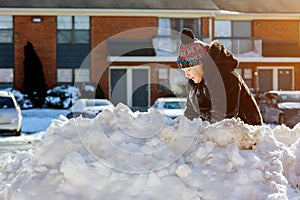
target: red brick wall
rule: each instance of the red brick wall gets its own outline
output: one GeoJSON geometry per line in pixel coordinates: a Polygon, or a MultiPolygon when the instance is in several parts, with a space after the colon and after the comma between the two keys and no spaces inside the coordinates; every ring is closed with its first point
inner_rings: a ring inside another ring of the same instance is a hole
{"type": "MultiPolygon", "coordinates": [[[[253,36],[256,37],[260,37],[264,40],[290,40],[297,41],[299,45],[299,41],[300,34],[299,29],[299,20],[253,20],[252,28],[253,30],[253,36]]],[[[294,66],[294,82],[295,90],[300,90],[300,73],[299,66],[300,68],[300,63],[240,63],[240,68],[248,67],[246,68],[252,67],[255,71],[257,66],[294,66]]],[[[257,88],[257,78],[255,75],[253,81],[254,88],[257,88]]]]}
{"type": "Polygon", "coordinates": [[[300,42],[299,41],[299,20],[254,20],[253,23],[253,36],[256,37],[262,37],[263,39],[274,40],[292,40],[300,42]]]}
{"type": "Polygon", "coordinates": [[[202,28],[201,33],[201,34],[205,36],[209,36],[209,18],[205,17],[207,18],[201,18],[201,30],[202,28]]]}
{"type": "Polygon", "coordinates": [[[15,65],[14,76],[15,88],[23,92],[24,70],[23,62],[24,60],[24,46],[26,45],[27,41],[31,42],[42,63],[46,82],[48,88],[53,88],[56,84],[56,16],[41,16],[42,20],[40,23],[34,23],[31,16],[14,16],[14,57],[15,65]]]}
{"type": "Polygon", "coordinates": [[[107,62],[106,49],[105,43],[101,43],[109,38],[113,37],[124,38],[138,39],[152,38],[156,33],[155,29],[149,31],[149,29],[145,30],[138,29],[138,28],[149,27],[157,27],[157,17],[106,17],[101,16],[97,17],[91,17],[91,46],[92,52],[91,59],[91,81],[95,83],[99,82],[99,83],[103,90],[106,98],[108,98],[109,86],[109,82],[108,67],[109,63],[107,62]],[[127,35],[125,31],[129,31],[127,35]],[[132,30],[137,29],[134,31],[132,30]]]}

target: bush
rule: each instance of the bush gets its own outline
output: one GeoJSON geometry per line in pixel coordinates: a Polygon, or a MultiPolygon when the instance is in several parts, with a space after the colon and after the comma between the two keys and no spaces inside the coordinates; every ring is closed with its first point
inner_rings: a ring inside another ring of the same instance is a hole
{"type": "Polygon", "coordinates": [[[61,86],[57,86],[52,89],[48,90],[46,95],[45,102],[46,106],[50,108],[60,108],[65,109],[70,107],[74,101],[78,99],[81,95],[80,90],[79,88],[68,85],[63,85],[61,86]]]}
{"type": "Polygon", "coordinates": [[[45,103],[47,107],[52,108],[60,108],[65,109],[71,107],[72,105],[77,99],[82,98],[95,98],[95,88],[91,85],[81,84],[80,88],[75,86],[67,85],[63,85],[54,87],[54,88],[47,91],[47,94],[45,99],[45,103]]]}
{"type": "Polygon", "coordinates": [[[15,97],[17,102],[21,109],[25,109],[32,108],[33,106],[33,105],[27,94],[23,94],[18,90],[11,88],[6,88],[2,90],[12,92],[15,97]]]}

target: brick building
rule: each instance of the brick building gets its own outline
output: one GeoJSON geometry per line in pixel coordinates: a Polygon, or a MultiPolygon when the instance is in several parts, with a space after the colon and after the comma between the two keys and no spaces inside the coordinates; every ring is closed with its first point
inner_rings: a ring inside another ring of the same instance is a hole
{"type": "Polygon", "coordinates": [[[14,0],[0,3],[0,87],[13,87],[21,91],[23,90],[24,70],[23,64],[24,56],[24,46],[28,40],[32,43],[42,62],[47,86],[52,89],[55,85],[84,83],[102,87],[105,97],[116,103],[121,101],[132,107],[148,107],[158,97],[173,93],[178,96],[184,96],[186,80],[176,65],[176,51],[179,45],[178,32],[184,27],[191,27],[199,38],[206,42],[216,39],[220,40],[240,61],[239,73],[243,76],[249,87],[262,92],[273,89],[292,90],[300,90],[300,19],[296,14],[300,9],[298,3],[294,0],[284,7],[279,0],[262,2],[241,0],[237,3],[233,0],[226,1],[226,5],[223,1],[189,0],[184,4],[176,0],[170,0],[147,2],[143,0],[134,3],[130,1],[95,1],[85,2],[74,0],[72,4],[64,3],[57,0],[39,2],[14,0]]]}

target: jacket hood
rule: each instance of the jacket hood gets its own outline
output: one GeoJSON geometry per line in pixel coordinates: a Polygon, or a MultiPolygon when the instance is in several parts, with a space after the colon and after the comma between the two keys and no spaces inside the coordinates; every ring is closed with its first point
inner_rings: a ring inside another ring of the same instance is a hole
{"type": "Polygon", "coordinates": [[[215,40],[211,42],[209,46],[208,53],[210,57],[210,59],[212,59],[218,68],[220,72],[228,71],[232,71],[238,67],[238,61],[231,52],[227,51],[227,50],[222,43],[217,40],[215,40]]]}

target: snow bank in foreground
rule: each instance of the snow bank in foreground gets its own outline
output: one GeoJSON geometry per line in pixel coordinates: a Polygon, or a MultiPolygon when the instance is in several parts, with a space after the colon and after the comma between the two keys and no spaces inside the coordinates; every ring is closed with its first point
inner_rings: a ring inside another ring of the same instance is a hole
{"type": "Polygon", "coordinates": [[[183,117],[175,120],[168,119],[151,110],[146,113],[133,113],[124,104],[120,104],[112,110],[106,110],[93,119],[78,118],[69,120],[63,119],[53,121],[47,130],[46,137],[33,152],[24,152],[1,159],[1,199],[27,200],[44,199],[66,200],[99,199],[113,200],[118,199],[171,199],[186,200],[209,199],[300,199],[300,125],[290,129],[280,125],[273,130],[266,126],[249,126],[238,120],[226,120],[213,124],[198,120],[190,121],[183,117]]]}

